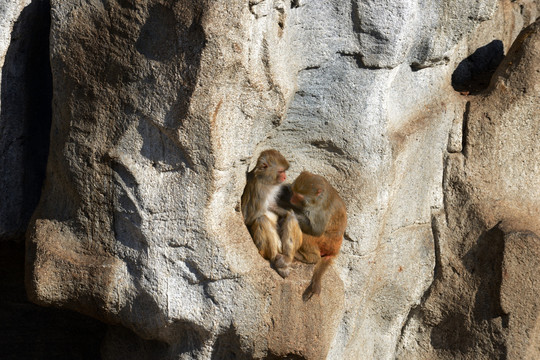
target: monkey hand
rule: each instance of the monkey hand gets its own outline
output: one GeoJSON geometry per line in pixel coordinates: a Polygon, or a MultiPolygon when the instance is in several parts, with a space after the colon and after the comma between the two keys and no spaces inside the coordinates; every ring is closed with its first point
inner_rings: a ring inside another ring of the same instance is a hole
{"type": "Polygon", "coordinates": [[[289,212],[289,211],[276,205],[270,205],[268,209],[277,215],[281,218],[286,217],[289,212]]]}
{"type": "Polygon", "coordinates": [[[292,195],[291,184],[286,184],[281,186],[280,192],[278,194],[276,198],[276,202],[279,207],[286,209],[293,209],[292,205],[289,201],[292,195]]]}
{"type": "Polygon", "coordinates": [[[285,278],[289,276],[290,272],[290,270],[287,261],[286,261],[284,256],[280,254],[277,254],[273,264],[275,269],[282,278],[285,278]]]}
{"type": "Polygon", "coordinates": [[[296,216],[293,210],[285,210],[285,214],[284,217],[285,221],[290,221],[293,219],[291,218],[296,218],[296,216]]]}
{"type": "Polygon", "coordinates": [[[284,279],[289,276],[290,272],[290,269],[287,267],[283,268],[276,268],[277,273],[284,279]]]}
{"type": "Polygon", "coordinates": [[[305,233],[312,235],[311,233],[311,229],[312,227],[310,219],[305,214],[301,213],[295,213],[295,215],[298,221],[298,223],[302,231],[305,233]]]}

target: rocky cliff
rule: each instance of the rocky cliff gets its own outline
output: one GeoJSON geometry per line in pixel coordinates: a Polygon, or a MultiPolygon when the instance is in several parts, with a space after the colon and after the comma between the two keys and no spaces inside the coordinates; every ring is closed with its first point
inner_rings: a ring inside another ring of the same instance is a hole
{"type": "Polygon", "coordinates": [[[47,1],[0,1],[2,72],[0,134],[0,236],[3,241],[17,241],[26,230],[26,287],[29,298],[37,304],[73,310],[110,324],[101,352],[104,359],[247,359],[256,358],[331,359],[534,359],[540,356],[540,305],[536,295],[540,289],[540,208],[539,181],[540,95],[539,0],[367,1],[248,0],[190,1],[127,0],[95,1],[51,0],[49,25],[18,21],[32,7],[49,5],[47,1]],[[289,179],[306,170],[321,174],[333,184],[347,204],[349,221],[340,256],[324,279],[322,294],[306,302],[301,299],[313,266],[297,263],[289,278],[283,280],[257,252],[238,210],[246,174],[262,149],[279,149],[290,162],[289,179]],[[46,48],[51,62],[33,65],[33,51],[46,48]],[[34,33],[28,44],[18,41],[21,30],[34,33]]]}

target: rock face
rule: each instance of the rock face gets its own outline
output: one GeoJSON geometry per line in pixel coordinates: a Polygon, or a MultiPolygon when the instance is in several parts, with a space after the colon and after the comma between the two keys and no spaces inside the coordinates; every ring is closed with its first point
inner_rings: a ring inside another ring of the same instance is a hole
{"type": "Polygon", "coordinates": [[[404,359],[414,357],[422,359],[441,358],[484,358],[535,359],[540,357],[538,318],[539,302],[536,295],[540,289],[539,264],[538,260],[540,223],[538,216],[540,197],[536,190],[540,185],[540,171],[538,159],[540,127],[538,108],[540,97],[540,20],[521,32],[496,72],[486,93],[468,102],[464,116],[463,145],[461,151],[450,154],[446,160],[444,189],[446,216],[436,225],[440,232],[438,264],[435,278],[424,303],[414,309],[404,331],[399,356],[404,359]]]}
{"type": "MultiPolygon", "coordinates": [[[[301,359],[374,359],[535,358],[539,355],[538,252],[540,206],[538,195],[539,78],[538,22],[524,29],[539,16],[539,1],[358,1],[250,0],[186,1],[131,0],[97,1],[53,0],[51,6],[50,54],[53,85],[51,140],[44,189],[27,231],[26,281],[29,298],[36,303],[75,310],[112,324],[102,348],[104,359],[182,358],[213,359],[288,358],[301,359]],[[340,257],[324,279],[322,294],[304,303],[301,296],[310,279],[312,266],[298,263],[289,278],[281,279],[257,253],[238,208],[246,173],[263,149],[278,148],[290,162],[289,179],[306,170],[326,176],[347,203],[349,222],[340,257]]],[[[15,189],[3,195],[0,223],[3,233],[25,231],[27,216],[20,196],[26,184],[3,174],[0,180],[15,189]]],[[[2,115],[0,144],[5,147],[21,133],[10,116],[24,119],[24,112],[4,116],[4,105],[18,99],[2,86],[2,115]]],[[[23,161],[2,150],[0,164],[24,173],[23,161]]]]}

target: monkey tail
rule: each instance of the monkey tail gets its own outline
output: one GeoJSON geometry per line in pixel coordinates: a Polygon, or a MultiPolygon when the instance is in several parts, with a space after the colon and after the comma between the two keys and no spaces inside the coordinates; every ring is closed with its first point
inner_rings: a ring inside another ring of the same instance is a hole
{"type": "Polygon", "coordinates": [[[303,294],[303,300],[306,301],[310,299],[314,295],[320,295],[321,289],[322,276],[326,272],[333,262],[335,258],[335,255],[321,257],[319,261],[316,263],[312,277],[310,285],[306,289],[303,294]]]}

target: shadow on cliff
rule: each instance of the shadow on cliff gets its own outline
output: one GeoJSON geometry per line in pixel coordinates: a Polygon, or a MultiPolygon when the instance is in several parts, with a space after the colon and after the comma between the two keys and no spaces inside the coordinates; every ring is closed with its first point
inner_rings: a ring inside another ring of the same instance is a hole
{"type": "Polygon", "coordinates": [[[71,311],[40,307],[31,303],[27,299],[24,287],[24,243],[0,242],[0,359],[11,360],[31,359],[36,360],[62,359],[95,360],[100,360],[100,345],[105,334],[106,326],[98,321],[71,311]]]}
{"type": "Polygon", "coordinates": [[[504,51],[503,42],[499,40],[494,40],[488,44],[479,48],[472,54],[461,62],[452,74],[452,86],[456,91],[463,92],[468,92],[471,94],[475,94],[484,90],[489,86],[490,80],[498,66],[504,58],[504,51]]]}
{"type": "Polygon", "coordinates": [[[28,302],[24,285],[24,263],[25,259],[24,232],[39,200],[44,179],[48,154],[52,112],[52,78],[49,60],[50,2],[46,0],[33,0],[21,13],[13,28],[11,40],[2,69],[0,122],[2,133],[1,152],[3,169],[1,175],[8,188],[3,188],[4,195],[22,206],[2,214],[11,225],[11,231],[8,237],[0,240],[0,335],[0,359],[99,359],[100,344],[105,332],[105,325],[90,318],[69,311],[43,308],[28,302]]]}
{"type": "Polygon", "coordinates": [[[2,69],[0,122],[2,130],[2,145],[1,154],[4,168],[1,175],[4,179],[8,193],[3,195],[17,203],[13,210],[7,209],[7,217],[10,222],[13,236],[18,237],[24,234],[30,218],[39,200],[48,156],[52,111],[52,80],[48,51],[48,36],[50,25],[50,1],[34,0],[21,13],[13,28],[11,40],[2,69]],[[20,193],[22,198],[18,198],[20,193]]]}
{"type": "Polygon", "coordinates": [[[454,284],[455,288],[446,290],[454,293],[450,295],[446,295],[447,299],[456,294],[460,300],[459,304],[453,305],[446,300],[444,306],[448,307],[439,323],[431,329],[431,344],[434,349],[445,350],[456,354],[461,353],[466,354],[475,352],[479,344],[487,343],[493,357],[503,359],[507,358],[507,350],[503,335],[508,325],[508,317],[501,308],[500,298],[503,268],[502,267],[504,252],[504,233],[496,226],[481,234],[476,241],[464,255],[461,260],[467,273],[462,276],[467,277],[472,285],[454,284]],[[491,332],[488,342],[482,333],[487,327],[491,332]]]}

